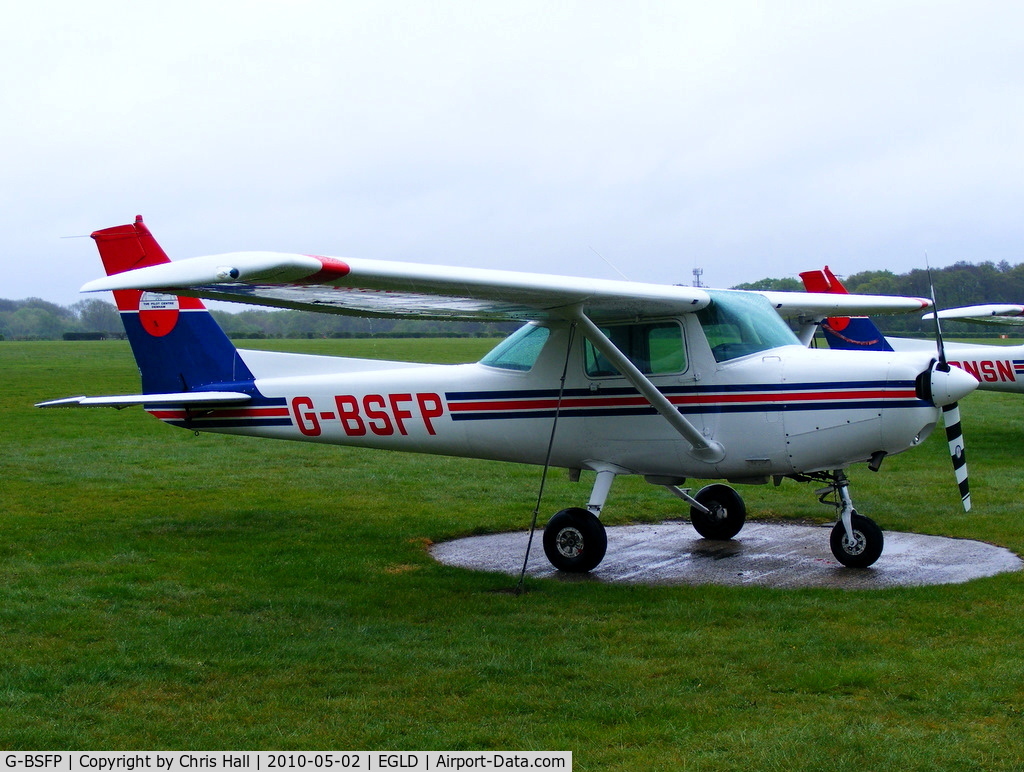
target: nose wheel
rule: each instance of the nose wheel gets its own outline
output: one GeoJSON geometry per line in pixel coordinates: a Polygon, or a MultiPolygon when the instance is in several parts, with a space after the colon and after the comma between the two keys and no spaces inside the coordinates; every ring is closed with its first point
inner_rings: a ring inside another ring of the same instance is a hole
{"type": "Polygon", "coordinates": [[[836,523],[831,532],[830,545],[835,558],[845,566],[855,568],[865,568],[873,564],[881,555],[884,545],[883,532],[873,520],[857,513],[854,509],[851,513],[851,522],[852,538],[848,534],[842,519],[836,523]]]}
{"type": "Polygon", "coordinates": [[[832,530],[830,538],[830,546],[834,556],[844,566],[854,568],[867,568],[878,560],[884,548],[884,536],[882,530],[873,520],[860,514],[854,509],[849,492],[849,482],[843,470],[838,470],[828,477],[829,487],[819,490],[819,501],[836,507],[840,512],[840,516],[832,530]],[[825,499],[832,494],[836,494],[837,500],[830,502],[825,499]]]}

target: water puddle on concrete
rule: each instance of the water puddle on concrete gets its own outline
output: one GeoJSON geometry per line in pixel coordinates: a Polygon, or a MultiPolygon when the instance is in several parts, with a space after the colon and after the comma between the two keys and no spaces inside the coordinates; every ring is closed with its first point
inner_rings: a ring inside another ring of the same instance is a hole
{"type": "MultiPolygon", "coordinates": [[[[885,531],[885,548],[879,560],[868,569],[847,569],[836,561],[829,547],[830,526],[747,523],[735,540],[711,541],[700,537],[688,522],[671,521],[653,525],[620,526],[607,528],[608,546],[604,560],[589,576],[592,581],[666,585],[720,584],[785,588],[826,587],[849,589],[877,589],[886,587],[960,583],[1005,572],[1020,571],[1024,564],[1016,555],[1004,548],[969,540],[885,531]]],[[[447,565],[519,576],[528,540],[526,532],[471,537],[434,545],[431,549],[434,558],[447,565]]],[[[541,530],[534,535],[526,572],[533,577],[581,578],[562,574],[552,567],[543,552],[541,530]]]]}

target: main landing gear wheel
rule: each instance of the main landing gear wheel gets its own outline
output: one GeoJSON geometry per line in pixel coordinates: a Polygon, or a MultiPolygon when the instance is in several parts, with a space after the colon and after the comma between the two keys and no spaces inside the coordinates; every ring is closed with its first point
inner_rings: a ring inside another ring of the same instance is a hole
{"type": "Polygon", "coordinates": [[[707,514],[696,507],[691,507],[690,513],[691,523],[700,535],[708,539],[721,540],[732,539],[742,528],[745,522],[746,512],[744,502],[738,493],[729,486],[721,484],[713,484],[702,488],[693,498],[711,512],[707,514]]]}
{"type": "Polygon", "coordinates": [[[831,549],[837,560],[845,566],[855,568],[865,568],[877,561],[883,551],[884,541],[883,532],[876,523],[869,518],[854,512],[852,516],[853,540],[849,540],[841,518],[832,529],[830,540],[831,549]]]}
{"type": "Polygon", "coordinates": [[[543,538],[544,551],[552,565],[558,570],[576,573],[584,573],[596,568],[603,558],[607,547],[607,536],[604,526],[594,514],[588,510],[580,508],[569,508],[556,513],[549,521],[545,527],[543,538]]]}

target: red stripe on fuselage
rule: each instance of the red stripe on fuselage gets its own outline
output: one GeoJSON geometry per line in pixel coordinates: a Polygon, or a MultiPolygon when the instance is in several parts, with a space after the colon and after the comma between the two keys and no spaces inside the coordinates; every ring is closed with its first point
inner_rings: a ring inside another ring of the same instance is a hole
{"type": "MultiPolygon", "coordinates": [[[[672,396],[667,397],[673,405],[682,406],[690,405],[735,404],[803,402],[849,400],[916,399],[916,394],[913,389],[886,390],[882,389],[866,390],[842,390],[823,392],[783,392],[736,394],[715,394],[672,396]]],[[[647,400],[640,396],[624,397],[598,397],[566,398],[560,401],[556,398],[505,400],[484,400],[468,402],[448,402],[449,412],[455,413],[480,411],[484,412],[553,409],[559,406],[563,409],[579,408],[644,406],[649,404],[647,400]]]]}

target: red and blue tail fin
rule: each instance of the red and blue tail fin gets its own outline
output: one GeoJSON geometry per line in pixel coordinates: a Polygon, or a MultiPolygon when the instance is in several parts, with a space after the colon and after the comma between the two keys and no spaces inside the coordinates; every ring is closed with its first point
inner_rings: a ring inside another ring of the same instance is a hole
{"type": "MultiPolygon", "coordinates": [[[[253,376],[226,335],[199,299],[134,290],[114,291],[115,300],[141,374],[143,392],[148,394],[177,393],[199,390],[252,388],[253,376]]],[[[96,243],[107,274],[111,275],[138,268],[171,262],[139,216],[134,223],[100,230],[91,234],[96,243]]]]}
{"type": "MultiPolygon", "coordinates": [[[[829,347],[833,349],[891,351],[892,347],[881,332],[869,317],[831,317],[821,324],[821,328],[829,347]]],[[[826,265],[823,271],[810,271],[799,274],[807,291],[837,294],[848,294],[847,289],[826,265]]]]}

